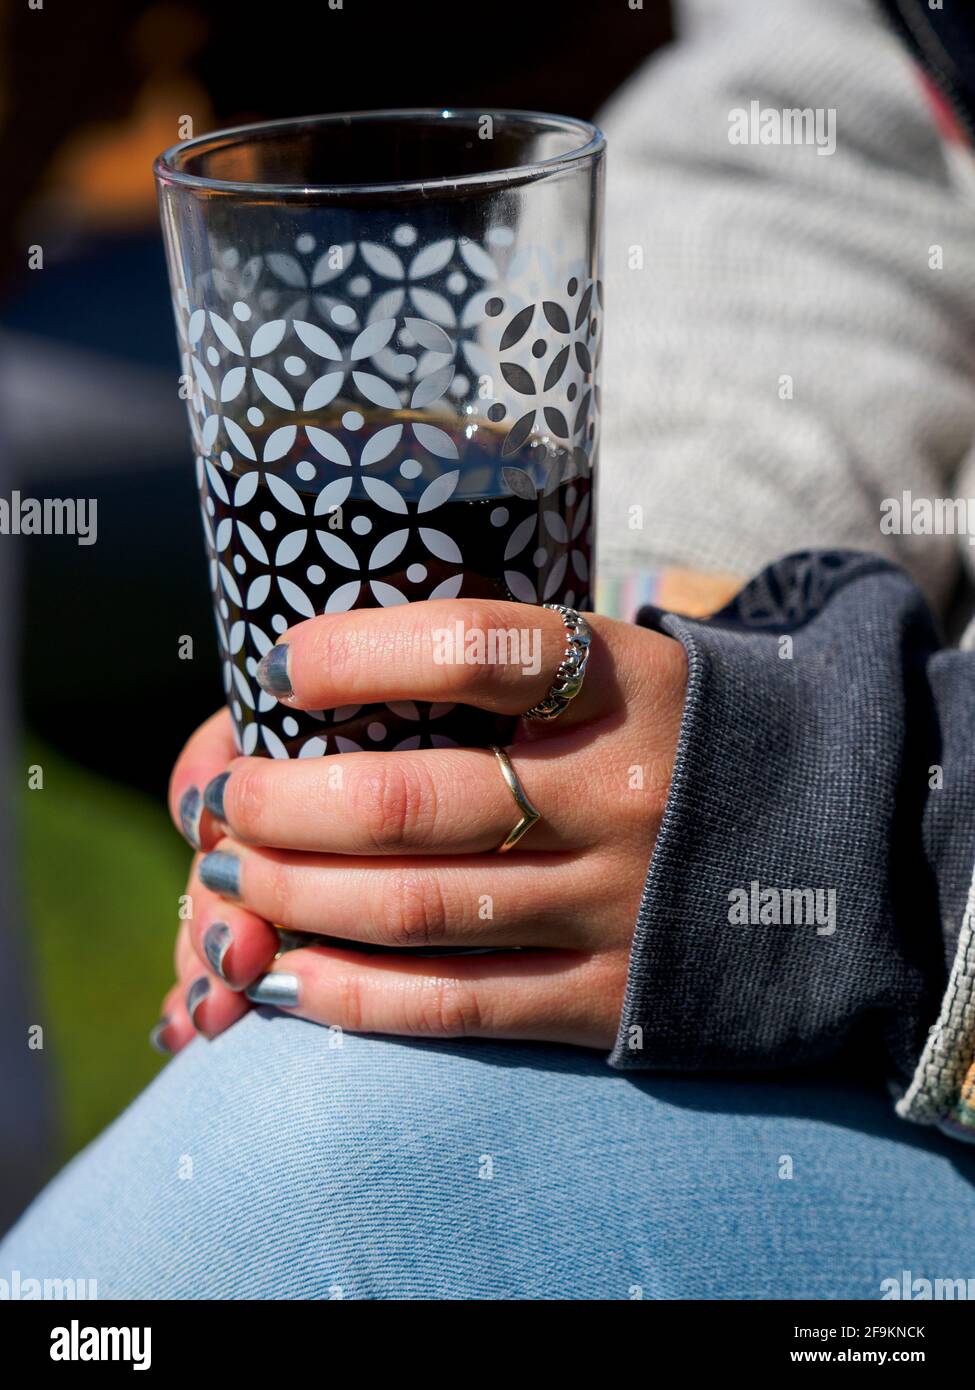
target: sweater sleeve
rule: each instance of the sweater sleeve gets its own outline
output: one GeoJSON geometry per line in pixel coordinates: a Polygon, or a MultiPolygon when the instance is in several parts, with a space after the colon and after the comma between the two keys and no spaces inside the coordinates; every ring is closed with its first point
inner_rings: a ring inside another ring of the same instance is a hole
{"type": "Polygon", "coordinates": [[[965,1079],[975,1048],[975,951],[972,944],[972,865],[975,858],[975,653],[943,650],[924,599],[908,575],[878,557],[838,551],[795,554],[765,570],[713,619],[695,622],[648,606],[639,620],[680,640],[688,653],[689,680],[671,790],[639,908],[622,1019],[610,1063],[617,1068],[771,1068],[824,1062],[855,1046],[882,1048],[901,1092],[901,1114],[975,1134],[975,1108],[965,1107],[965,1079]]]}

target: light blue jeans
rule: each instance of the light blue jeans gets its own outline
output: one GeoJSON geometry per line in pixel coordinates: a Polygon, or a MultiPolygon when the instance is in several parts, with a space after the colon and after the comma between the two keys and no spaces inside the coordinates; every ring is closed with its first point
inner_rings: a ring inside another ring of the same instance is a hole
{"type": "Polygon", "coordinates": [[[102,1298],[780,1298],[879,1298],[884,1278],[975,1278],[975,1151],[896,1120],[886,1094],[814,1083],[623,1075],[609,1070],[601,1056],[569,1048],[474,1041],[450,1044],[334,1035],[327,1030],[269,1011],[255,1011],[214,1042],[195,1041],[124,1114],[50,1185],[0,1246],[0,1278],[94,1278],[102,1298]]]}

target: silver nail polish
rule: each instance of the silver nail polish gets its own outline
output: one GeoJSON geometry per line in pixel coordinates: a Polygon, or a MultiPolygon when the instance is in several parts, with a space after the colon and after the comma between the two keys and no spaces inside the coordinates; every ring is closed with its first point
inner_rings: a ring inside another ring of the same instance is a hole
{"type": "Polygon", "coordinates": [[[207,977],[203,976],[193,981],[186,994],[186,1007],[192,1023],[197,1027],[195,1016],[197,1010],[210,993],[210,982],[207,977]]]}
{"type": "Polygon", "coordinates": [[[246,990],[246,996],[252,1003],[284,1008],[294,1008],[298,1005],[299,982],[297,976],[281,972],[271,972],[261,977],[246,990]]]}
{"type": "Polygon", "coordinates": [[[289,672],[290,644],[280,643],[270,649],[261,660],[257,667],[256,676],[257,683],[268,693],[279,697],[293,695],[293,688],[289,672]]]}
{"type": "Polygon", "coordinates": [[[200,850],[201,846],[199,835],[199,830],[203,807],[203,799],[198,787],[191,786],[184,793],[180,800],[179,807],[180,822],[184,836],[194,849],[200,850]]]}
{"type": "Polygon", "coordinates": [[[203,797],[204,806],[217,820],[226,821],[226,816],[224,806],[224,791],[230,776],[230,772],[224,772],[211,779],[204,790],[203,797]]]}
{"type": "Polygon", "coordinates": [[[150,1044],[156,1052],[166,1056],[171,1055],[171,1050],[164,1041],[162,1035],[169,1026],[171,1020],[164,1016],[152,1028],[149,1035],[150,1044]]]}
{"type": "Polygon", "coordinates": [[[198,869],[199,876],[204,885],[212,891],[221,895],[236,898],[240,897],[240,881],[241,869],[239,857],[226,851],[213,851],[205,856],[200,862],[198,869]]]}
{"type": "Polygon", "coordinates": [[[232,932],[227,924],[223,922],[213,922],[204,933],[203,942],[204,953],[214,973],[226,982],[226,976],[223,969],[223,962],[227,952],[233,940],[232,932]]]}

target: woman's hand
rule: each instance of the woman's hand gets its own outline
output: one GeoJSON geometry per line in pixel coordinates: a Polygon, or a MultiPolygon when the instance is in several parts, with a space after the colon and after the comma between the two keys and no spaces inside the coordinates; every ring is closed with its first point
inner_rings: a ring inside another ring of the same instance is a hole
{"type": "MultiPolygon", "coordinates": [[[[198,1031],[213,1037],[250,1007],[243,990],[300,1016],[344,1029],[435,1036],[483,1035],[610,1047],[616,1034],[639,899],[669,789],[686,685],[686,660],[680,644],[655,632],[592,615],[593,640],[585,684],[564,714],[551,723],[522,723],[509,755],[528,796],[542,816],[515,848],[501,857],[494,853],[520,816],[493,752],[461,748],[355,753],[294,761],[235,756],[228,712],[216,714],[189,741],[174,770],[169,798],[175,822],[199,848],[189,883],[194,915],[181,928],[176,951],[177,985],[165,999],[160,1041],[176,1051],[198,1031]],[[280,955],[271,924],[347,940],[350,948],[304,947],[280,955]],[[356,943],[424,949],[424,954],[364,954],[356,943]],[[492,954],[430,956],[446,948],[487,949],[492,954]]],[[[262,664],[262,684],[290,707],[308,710],[396,700],[452,701],[517,716],[546,696],[565,648],[565,629],[558,613],[525,605],[452,600],[356,611],[311,619],[287,631],[262,664]],[[537,628],[542,654],[536,675],[517,665],[437,664],[433,633],[461,622],[466,630],[537,628]]]]}

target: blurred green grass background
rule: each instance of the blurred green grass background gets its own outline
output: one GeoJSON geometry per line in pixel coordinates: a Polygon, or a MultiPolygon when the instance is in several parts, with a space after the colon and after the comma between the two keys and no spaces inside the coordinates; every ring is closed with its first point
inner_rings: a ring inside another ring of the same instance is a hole
{"type": "Polygon", "coordinates": [[[165,806],[129,789],[96,776],[59,756],[47,745],[28,738],[25,761],[43,768],[43,789],[25,791],[22,807],[23,887],[47,1046],[51,1049],[60,1143],[57,1160],[60,1164],[101,1131],[149,1081],[164,1062],[148,1045],[148,1032],[157,1019],[162,998],[173,982],[172,960],[179,896],[184,890],[191,856],[170,823],[165,806]]]}

